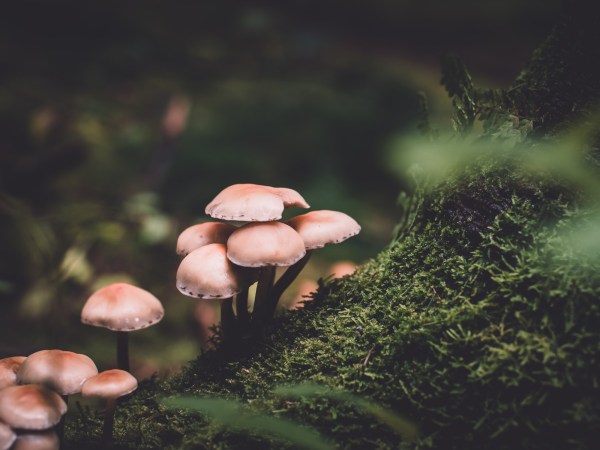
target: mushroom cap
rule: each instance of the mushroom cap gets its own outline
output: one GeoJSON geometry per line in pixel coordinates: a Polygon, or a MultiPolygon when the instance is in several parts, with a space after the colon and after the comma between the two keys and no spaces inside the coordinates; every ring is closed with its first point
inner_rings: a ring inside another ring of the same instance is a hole
{"type": "Polygon", "coordinates": [[[90,296],[83,307],[81,315],[81,321],[86,324],[110,329],[114,331],[133,331],[148,327],[159,322],[164,317],[164,310],[160,301],[151,293],[138,287],[125,283],[114,283],[100,289],[90,296]]]}
{"type": "Polygon", "coordinates": [[[60,443],[57,433],[51,430],[44,430],[46,431],[31,432],[19,434],[11,450],[59,450],[60,443]]]}
{"type": "Polygon", "coordinates": [[[258,272],[247,268],[234,265],[227,257],[227,251],[225,245],[216,243],[207,245],[193,251],[182,260],[178,269],[176,285],[178,290],[187,296],[208,299],[222,299],[229,298],[246,288],[257,280],[258,272]]]}
{"type": "Polygon", "coordinates": [[[0,419],[12,428],[32,430],[41,430],[50,428],[58,423],[67,410],[67,405],[57,393],[41,385],[33,384],[13,386],[3,389],[0,394],[0,419]]]}
{"type": "Polygon", "coordinates": [[[20,384],[41,384],[53,390],[61,395],[69,395],[81,392],[82,383],[92,376],[96,375],[98,371],[93,361],[85,355],[63,350],[43,350],[34,353],[27,358],[21,365],[17,373],[17,379],[20,384]]]}
{"type": "Polygon", "coordinates": [[[352,218],[346,214],[341,212],[328,210],[317,210],[293,217],[285,222],[291,227],[295,229],[302,238],[307,250],[321,248],[328,244],[335,243],[339,243],[359,233],[361,229],[360,225],[352,218]]]}
{"type": "Polygon", "coordinates": [[[17,385],[17,380],[16,373],[22,363],[27,357],[21,356],[16,356],[0,359],[0,389],[8,386],[17,385]]]}
{"type": "Polygon", "coordinates": [[[0,450],[6,450],[10,448],[13,443],[16,439],[16,435],[11,428],[4,423],[0,422],[0,450]]]}
{"type": "Polygon", "coordinates": [[[302,258],[306,253],[304,242],[299,234],[292,227],[280,222],[262,222],[246,224],[232,233],[227,242],[227,257],[235,264],[246,267],[282,266],[290,266],[302,258]]]}
{"type": "Polygon", "coordinates": [[[262,222],[281,219],[284,208],[293,207],[309,208],[309,206],[304,199],[297,191],[287,188],[278,188],[254,184],[235,184],[224,189],[212,200],[206,208],[205,212],[212,217],[225,220],[252,222],[256,221],[262,222]]]}
{"type": "Polygon", "coordinates": [[[218,243],[225,244],[230,234],[237,228],[233,225],[220,222],[208,222],[194,225],[185,229],[178,237],[176,249],[177,254],[185,256],[194,250],[203,246],[214,243],[218,243]]]}
{"type": "Polygon", "coordinates": [[[81,393],[84,397],[93,396],[104,398],[117,398],[128,394],[136,390],[138,386],[137,380],[128,372],[118,369],[113,369],[98,373],[98,374],[87,379],[83,385],[81,393]]]}

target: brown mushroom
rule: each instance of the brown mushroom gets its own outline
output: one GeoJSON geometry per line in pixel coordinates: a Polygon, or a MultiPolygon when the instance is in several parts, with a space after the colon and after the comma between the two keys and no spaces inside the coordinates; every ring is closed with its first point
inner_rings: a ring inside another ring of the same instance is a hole
{"type": "Polygon", "coordinates": [[[107,328],[117,333],[117,355],[118,367],[123,370],[129,371],[128,338],[128,332],[145,328],[157,323],[164,317],[164,310],[160,301],[151,293],[138,287],[125,283],[114,283],[100,289],[90,296],[82,309],[81,318],[82,322],[89,325],[107,328]]]}
{"type": "Polygon", "coordinates": [[[31,384],[26,385],[12,386],[2,389],[0,397],[0,419],[12,428],[31,430],[42,430],[50,428],[56,425],[67,410],[66,404],[60,396],[55,392],[41,385],[31,384]]]}
{"type": "Polygon", "coordinates": [[[224,336],[233,319],[232,297],[238,293],[238,314],[242,314],[242,310],[246,309],[247,301],[248,287],[257,280],[259,272],[254,269],[238,266],[232,263],[227,257],[227,251],[224,244],[209,244],[193,251],[182,260],[178,269],[176,285],[177,289],[185,295],[202,299],[221,299],[221,324],[224,336]]]}
{"type": "Polygon", "coordinates": [[[289,226],[280,222],[262,222],[258,223],[252,223],[242,226],[232,233],[227,242],[227,257],[235,264],[246,267],[261,267],[255,300],[254,313],[255,317],[268,321],[273,312],[267,303],[274,282],[276,266],[286,267],[294,264],[305,256],[306,252],[303,240],[298,233],[289,226]]]}
{"type": "Polygon", "coordinates": [[[289,219],[286,223],[295,230],[302,238],[306,247],[306,255],[300,260],[292,266],[284,273],[273,287],[270,300],[273,312],[282,294],[291,284],[307,263],[312,253],[313,249],[321,248],[328,244],[339,243],[359,233],[361,229],[360,225],[353,219],[349,216],[341,212],[326,210],[321,210],[317,211],[312,211],[289,219]]]}
{"type": "Polygon", "coordinates": [[[102,439],[103,447],[109,447],[112,440],[112,437],[117,399],[131,393],[137,389],[138,383],[136,379],[129,373],[125,371],[117,369],[112,369],[100,373],[88,379],[84,384],[81,392],[84,397],[92,396],[106,399],[106,408],[102,439]]]}
{"type": "Polygon", "coordinates": [[[182,260],[178,269],[176,286],[178,290],[187,296],[205,299],[227,299],[240,292],[256,281],[258,271],[236,265],[227,258],[227,250],[224,244],[215,243],[204,246],[193,251],[182,260]]]}
{"type": "Polygon", "coordinates": [[[225,244],[229,236],[236,228],[232,225],[220,222],[205,222],[205,223],[193,225],[185,229],[179,236],[177,241],[176,250],[177,254],[185,256],[194,250],[203,246],[215,243],[225,244]]]}
{"type": "Polygon", "coordinates": [[[20,384],[38,384],[43,385],[63,396],[67,396],[80,392],[83,382],[98,373],[96,366],[92,360],[85,355],[63,350],[43,350],[34,353],[27,357],[20,367],[17,373],[17,379],[20,384]]]}
{"type": "Polygon", "coordinates": [[[212,200],[206,208],[205,212],[212,217],[225,220],[234,221],[251,222],[258,221],[263,222],[281,219],[284,208],[293,207],[309,208],[309,206],[299,193],[289,188],[278,188],[254,184],[235,184],[224,189],[212,200]]]}

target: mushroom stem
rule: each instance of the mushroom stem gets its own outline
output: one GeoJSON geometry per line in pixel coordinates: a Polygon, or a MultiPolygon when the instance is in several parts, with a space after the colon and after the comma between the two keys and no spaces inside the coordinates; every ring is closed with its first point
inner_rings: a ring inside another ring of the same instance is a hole
{"type": "Polygon", "coordinates": [[[273,286],[270,293],[269,298],[268,310],[265,311],[267,319],[271,318],[274,314],[280,298],[283,293],[297,277],[308,262],[312,253],[312,250],[307,250],[305,256],[287,269],[281,276],[273,286]]]}
{"type": "Polygon", "coordinates": [[[128,332],[122,331],[117,331],[117,364],[119,369],[129,372],[129,362],[128,339],[128,332]]]}
{"type": "Polygon", "coordinates": [[[112,441],[114,422],[114,418],[117,402],[117,398],[108,398],[106,404],[105,416],[104,421],[102,439],[102,448],[108,448],[112,447],[112,441]]]}
{"type": "Polygon", "coordinates": [[[239,293],[236,297],[236,303],[237,317],[238,323],[241,329],[245,329],[249,323],[250,319],[250,316],[248,312],[248,287],[239,293]]]}
{"type": "Polygon", "coordinates": [[[269,308],[268,302],[272,290],[276,272],[276,266],[266,266],[261,268],[259,277],[257,287],[253,311],[253,315],[255,318],[260,317],[267,317],[265,314],[269,308]]]}
{"type": "Polygon", "coordinates": [[[233,336],[234,324],[235,320],[235,316],[233,312],[233,298],[230,298],[222,300],[221,305],[221,326],[222,342],[226,342],[231,340],[233,336]]]}

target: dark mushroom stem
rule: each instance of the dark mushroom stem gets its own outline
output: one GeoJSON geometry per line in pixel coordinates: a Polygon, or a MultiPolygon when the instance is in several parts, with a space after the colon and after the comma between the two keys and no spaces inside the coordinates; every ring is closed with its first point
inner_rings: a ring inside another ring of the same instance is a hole
{"type": "Polygon", "coordinates": [[[223,341],[231,341],[233,337],[233,333],[235,329],[235,316],[233,312],[233,298],[228,298],[221,301],[221,337],[223,341]]]}
{"type": "Polygon", "coordinates": [[[129,362],[128,339],[128,332],[122,331],[117,331],[117,365],[119,369],[129,372],[129,362]]]}
{"type": "Polygon", "coordinates": [[[103,427],[102,442],[102,448],[108,448],[112,447],[112,443],[114,423],[114,418],[117,402],[117,398],[108,398],[106,402],[106,407],[103,427]]]}
{"type": "Polygon", "coordinates": [[[305,256],[287,269],[281,276],[273,286],[268,297],[268,304],[265,310],[265,316],[266,320],[270,320],[274,315],[280,298],[283,293],[297,277],[306,265],[308,262],[312,253],[312,250],[307,250],[305,256]]]}
{"type": "Polygon", "coordinates": [[[253,318],[256,319],[262,320],[267,317],[266,314],[269,308],[269,304],[268,304],[271,292],[273,288],[276,271],[276,266],[266,266],[261,268],[257,286],[253,311],[253,318]]]}
{"type": "Polygon", "coordinates": [[[236,296],[236,303],[237,319],[240,329],[244,330],[248,327],[250,320],[250,316],[248,310],[248,299],[249,293],[248,288],[246,288],[236,296]]]}

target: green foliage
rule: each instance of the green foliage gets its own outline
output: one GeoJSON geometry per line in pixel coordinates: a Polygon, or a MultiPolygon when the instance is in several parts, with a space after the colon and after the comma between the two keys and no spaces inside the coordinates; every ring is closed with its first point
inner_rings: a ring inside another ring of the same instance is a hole
{"type": "Polygon", "coordinates": [[[279,395],[290,397],[318,397],[329,398],[348,403],[366,412],[382,422],[402,437],[402,439],[408,442],[414,442],[418,437],[418,429],[414,423],[396,414],[390,410],[382,407],[372,402],[369,402],[355,395],[343,391],[330,389],[324,386],[310,383],[304,383],[297,385],[278,386],[274,392],[279,395]]]}
{"type": "Polygon", "coordinates": [[[162,403],[170,408],[175,408],[198,412],[215,420],[227,427],[248,432],[269,435],[282,439],[303,448],[321,450],[334,448],[329,444],[317,433],[310,429],[296,424],[290,421],[270,416],[246,413],[242,410],[240,402],[215,398],[204,398],[185,396],[165,399],[162,403]]]}

